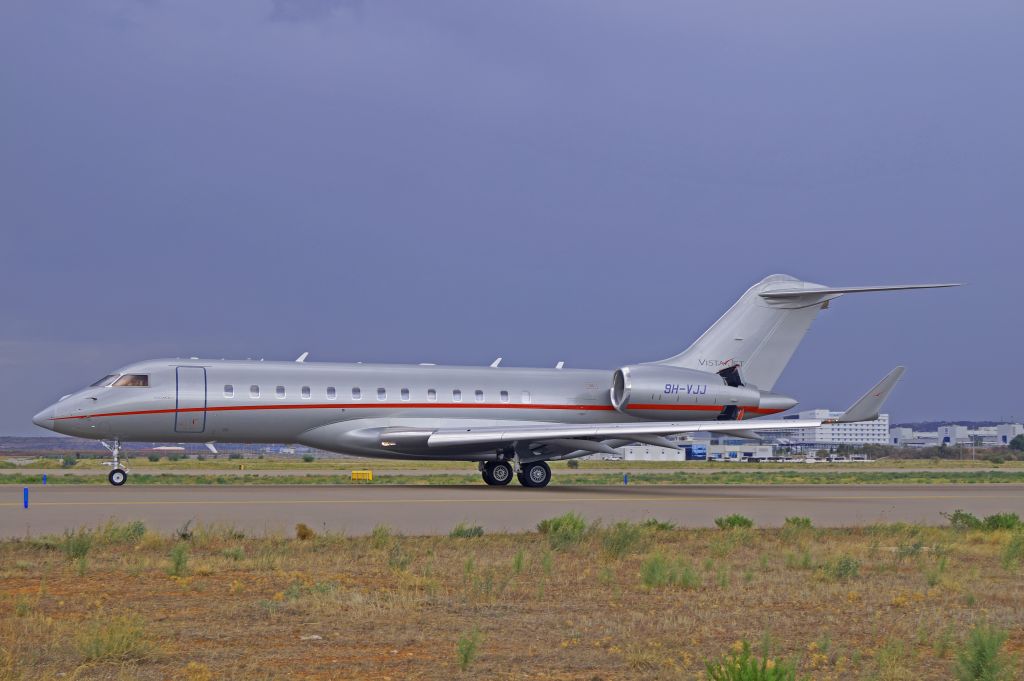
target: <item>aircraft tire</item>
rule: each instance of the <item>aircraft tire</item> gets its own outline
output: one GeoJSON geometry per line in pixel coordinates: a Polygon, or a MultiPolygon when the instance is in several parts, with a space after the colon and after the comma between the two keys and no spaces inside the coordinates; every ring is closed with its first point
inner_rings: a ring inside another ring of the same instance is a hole
{"type": "Polygon", "coordinates": [[[127,479],[127,472],[119,468],[113,468],[108,475],[108,480],[112,486],[120,486],[124,485],[127,479]]]}
{"type": "Polygon", "coordinates": [[[509,484],[513,476],[513,471],[511,465],[505,462],[493,462],[485,464],[482,474],[485,482],[489,485],[496,486],[503,486],[509,484]]]}
{"type": "Polygon", "coordinates": [[[542,461],[535,463],[524,465],[518,476],[520,484],[525,487],[536,488],[542,488],[547,486],[551,479],[551,472],[550,468],[546,462],[542,461]]]}

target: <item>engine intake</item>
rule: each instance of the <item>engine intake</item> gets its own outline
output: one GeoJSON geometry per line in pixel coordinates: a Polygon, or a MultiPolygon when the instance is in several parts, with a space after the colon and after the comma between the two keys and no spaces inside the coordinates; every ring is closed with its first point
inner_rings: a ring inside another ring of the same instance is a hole
{"type": "Polygon", "coordinates": [[[688,369],[651,365],[629,365],[616,370],[613,375],[610,391],[611,403],[619,413],[651,419],[667,420],[714,419],[726,408],[758,407],[760,403],[760,391],[746,386],[730,386],[723,377],[715,374],[688,369]]]}

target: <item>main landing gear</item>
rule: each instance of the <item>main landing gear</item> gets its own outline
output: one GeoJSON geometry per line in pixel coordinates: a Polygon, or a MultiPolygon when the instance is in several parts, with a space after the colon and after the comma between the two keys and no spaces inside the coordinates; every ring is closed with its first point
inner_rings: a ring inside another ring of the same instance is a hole
{"type": "Polygon", "coordinates": [[[127,479],[127,470],[121,466],[119,459],[120,447],[119,441],[114,439],[112,446],[103,443],[110,451],[113,458],[112,469],[108,475],[108,481],[114,486],[120,486],[124,485],[127,479]]]}
{"type": "Polygon", "coordinates": [[[547,463],[542,461],[522,465],[517,477],[521,485],[525,487],[540,488],[547,486],[551,479],[551,470],[547,463]]]}
{"type": "Polygon", "coordinates": [[[488,485],[497,486],[503,486],[509,484],[513,476],[513,470],[511,465],[503,461],[498,462],[486,462],[481,469],[482,476],[484,480],[488,485]]]}
{"type": "MultiPolygon", "coordinates": [[[[521,465],[516,475],[521,485],[525,487],[538,488],[544,487],[551,481],[551,470],[547,463],[542,461],[521,465]]],[[[483,479],[489,486],[503,486],[509,484],[513,476],[513,465],[505,460],[495,462],[488,462],[481,464],[480,468],[483,479]]]]}

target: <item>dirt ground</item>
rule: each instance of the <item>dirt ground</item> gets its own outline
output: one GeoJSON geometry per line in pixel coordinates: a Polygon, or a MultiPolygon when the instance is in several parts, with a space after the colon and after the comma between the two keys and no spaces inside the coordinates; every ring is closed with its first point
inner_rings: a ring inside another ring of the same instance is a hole
{"type": "Polygon", "coordinates": [[[402,537],[382,527],[362,539],[319,534],[305,538],[246,536],[230,528],[197,528],[187,539],[155,534],[138,524],[114,525],[71,536],[0,542],[0,679],[437,679],[460,678],[537,679],[701,679],[706,663],[750,643],[756,655],[796,666],[799,679],[949,679],[970,630],[982,622],[1008,632],[1004,653],[1014,657],[1018,676],[1024,656],[1024,587],[1019,530],[972,531],[900,525],[821,530],[812,528],[680,530],[648,525],[585,527],[570,520],[545,532],[471,537],[402,537]]]}

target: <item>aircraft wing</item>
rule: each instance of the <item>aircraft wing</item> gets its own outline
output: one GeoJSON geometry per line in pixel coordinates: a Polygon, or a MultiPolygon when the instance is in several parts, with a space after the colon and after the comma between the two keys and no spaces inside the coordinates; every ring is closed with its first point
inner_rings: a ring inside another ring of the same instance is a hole
{"type": "MultiPolygon", "coordinates": [[[[663,422],[659,423],[642,422],[597,424],[564,424],[442,429],[434,430],[427,435],[426,442],[430,448],[438,448],[465,445],[491,445],[500,446],[505,443],[580,440],[597,441],[611,439],[630,440],[631,436],[669,435],[691,432],[716,432],[735,433],[741,431],[753,431],[816,427],[821,425],[822,421],[810,419],[802,420],[783,420],[663,422]]],[[[403,434],[396,429],[381,435],[381,439],[400,441],[403,434]]]]}

